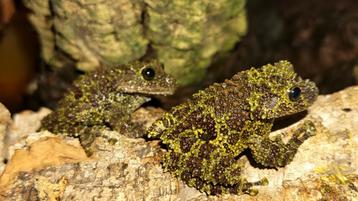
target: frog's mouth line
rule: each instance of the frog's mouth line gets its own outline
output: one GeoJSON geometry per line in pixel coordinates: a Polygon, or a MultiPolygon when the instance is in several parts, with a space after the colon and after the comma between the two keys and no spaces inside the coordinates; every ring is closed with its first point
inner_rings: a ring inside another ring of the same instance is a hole
{"type": "Polygon", "coordinates": [[[299,121],[304,118],[307,114],[307,111],[304,111],[290,115],[281,117],[274,120],[273,126],[271,130],[271,132],[282,129],[288,127],[293,124],[299,121]]]}
{"type": "Polygon", "coordinates": [[[161,100],[153,96],[149,96],[150,98],[150,100],[142,104],[140,107],[143,108],[150,106],[153,107],[162,107],[162,102],[160,101],[161,100]]]}

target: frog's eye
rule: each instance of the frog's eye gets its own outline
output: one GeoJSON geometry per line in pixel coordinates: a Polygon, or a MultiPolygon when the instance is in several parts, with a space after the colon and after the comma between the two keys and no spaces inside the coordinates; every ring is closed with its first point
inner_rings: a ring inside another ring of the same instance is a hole
{"type": "Polygon", "coordinates": [[[298,87],[294,87],[290,89],[288,93],[289,97],[289,98],[291,101],[295,101],[298,100],[301,94],[301,89],[298,87]]]}
{"type": "Polygon", "coordinates": [[[145,80],[150,80],[154,79],[155,75],[155,71],[154,70],[151,66],[146,66],[148,67],[143,68],[141,72],[142,75],[145,80]]]}

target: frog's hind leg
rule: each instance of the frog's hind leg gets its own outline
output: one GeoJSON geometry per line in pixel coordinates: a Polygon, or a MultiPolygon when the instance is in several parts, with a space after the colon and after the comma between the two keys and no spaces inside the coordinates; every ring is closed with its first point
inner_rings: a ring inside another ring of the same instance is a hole
{"type": "Polygon", "coordinates": [[[244,168],[243,161],[234,160],[234,161],[231,165],[226,167],[221,163],[217,164],[220,165],[212,170],[212,175],[215,176],[218,183],[210,186],[210,193],[213,194],[223,193],[230,194],[239,194],[237,195],[243,194],[256,195],[258,192],[258,190],[252,187],[257,186],[265,186],[269,184],[267,178],[263,178],[260,180],[252,182],[249,182],[241,172],[242,168],[244,168]]]}
{"type": "Polygon", "coordinates": [[[247,161],[240,158],[237,158],[229,155],[225,155],[217,153],[214,153],[214,156],[216,159],[215,163],[209,166],[206,170],[208,176],[202,177],[207,183],[212,184],[209,190],[211,194],[225,193],[236,194],[244,194],[255,195],[258,193],[258,189],[252,188],[255,186],[263,186],[268,184],[267,178],[264,178],[258,181],[251,182],[247,181],[246,177],[242,173],[242,171],[245,167],[247,161]]]}
{"type": "Polygon", "coordinates": [[[179,177],[189,186],[197,188],[201,191],[211,195],[222,194],[244,194],[255,195],[259,192],[252,187],[257,186],[268,185],[268,180],[265,178],[255,182],[248,182],[246,178],[242,174],[242,170],[244,167],[245,161],[239,160],[226,155],[224,156],[220,156],[214,155],[213,157],[218,159],[213,163],[209,163],[204,168],[200,158],[194,157],[186,157],[183,155],[176,153],[172,150],[169,150],[163,158],[163,165],[166,170],[174,173],[178,177],[179,177]]]}

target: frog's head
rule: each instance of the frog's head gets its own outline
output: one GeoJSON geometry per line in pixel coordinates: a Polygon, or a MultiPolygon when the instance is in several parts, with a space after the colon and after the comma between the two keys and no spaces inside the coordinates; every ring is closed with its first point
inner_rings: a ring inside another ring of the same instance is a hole
{"type": "Polygon", "coordinates": [[[265,119],[273,119],[297,113],[306,110],[316,99],[318,95],[318,89],[314,83],[308,80],[304,80],[295,73],[292,64],[287,61],[280,61],[272,65],[270,64],[266,65],[259,69],[252,69],[247,72],[247,78],[249,94],[248,101],[251,112],[256,118],[265,119]]]}
{"type": "Polygon", "coordinates": [[[140,94],[157,95],[169,95],[174,93],[176,86],[174,78],[166,73],[163,68],[163,65],[158,62],[160,61],[154,60],[143,62],[135,61],[126,65],[126,68],[122,69],[124,74],[120,80],[119,79],[116,85],[117,89],[126,93],[140,94]]]}

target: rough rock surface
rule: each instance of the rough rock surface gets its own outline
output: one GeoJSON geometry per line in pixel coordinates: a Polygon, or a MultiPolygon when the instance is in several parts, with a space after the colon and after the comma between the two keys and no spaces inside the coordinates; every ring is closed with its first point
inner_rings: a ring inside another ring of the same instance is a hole
{"type": "Polygon", "coordinates": [[[4,166],[3,162],[6,157],[6,148],[7,150],[6,141],[7,141],[6,137],[10,123],[12,122],[10,113],[3,104],[0,103],[0,171],[2,171],[4,167],[4,166]]]}
{"type": "Polygon", "coordinates": [[[28,137],[31,136],[35,136],[39,135],[35,133],[37,129],[39,129],[41,124],[39,120],[48,115],[51,111],[46,108],[41,108],[38,112],[30,111],[24,111],[13,115],[13,119],[6,134],[6,139],[5,144],[8,149],[3,151],[7,159],[11,158],[16,148],[17,149],[22,148],[27,146],[26,142],[31,143],[37,139],[37,137],[28,137]]]}
{"type": "MultiPolygon", "coordinates": [[[[124,137],[115,145],[109,145],[102,137],[96,140],[97,151],[93,157],[89,158],[84,157],[84,152],[80,147],[78,141],[70,138],[51,137],[48,132],[32,133],[28,138],[35,139],[26,143],[26,149],[16,150],[3,173],[0,179],[1,199],[12,200],[86,200],[95,198],[97,200],[198,200],[322,200],[355,200],[358,196],[358,104],[357,100],[358,86],[354,86],[333,94],[319,97],[315,104],[309,109],[308,114],[303,120],[310,119],[314,121],[318,130],[317,135],[307,140],[300,148],[292,163],[283,168],[276,169],[262,169],[254,167],[247,161],[245,174],[250,181],[266,176],[271,183],[267,186],[259,187],[259,194],[251,197],[247,195],[235,196],[231,195],[207,196],[192,188],[188,187],[168,173],[164,174],[159,161],[163,151],[156,141],[147,142],[142,139],[132,139],[124,137]],[[29,160],[36,165],[29,167],[29,160]],[[27,168],[21,165],[27,163],[27,168]]],[[[286,129],[292,129],[298,124],[295,124],[286,129]]],[[[116,131],[110,134],[117,135],[116,131]]]]}

